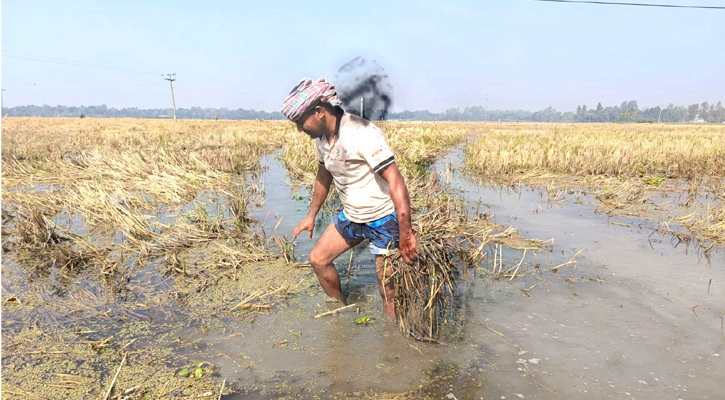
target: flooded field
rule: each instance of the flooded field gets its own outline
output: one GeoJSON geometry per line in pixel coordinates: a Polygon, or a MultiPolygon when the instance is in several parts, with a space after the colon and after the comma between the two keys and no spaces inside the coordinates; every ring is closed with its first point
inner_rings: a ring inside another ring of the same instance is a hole
{"type": "MultiPolygon", "coordinates": [[[[139,185],[129,178],[114,188],[112,172],[91,182],[104,182],[115,201],[130,210],[143,195],[164,201],[138,204],[138,215],[146,215],[150,234],[111,226],[113,215],[98,223],[87,222],[103,208],[76,208],[60,199],[75,182],[46,179],[41,165],[34,173],[27,159],[19,164],[27,175],[3,173],[2,348],[2,398],[102,398],[113,383],[113,398],[217,398],[232,399],[325,398],[538,399],[717,399],[723,397],[719,379],[725,375],[725,259],[722,248],[686,227],[680,217],[722,207],[718,187],[699,191],[692,202],[678,193],[649,193],[647,208],[613,208],[595,190],[549,184],[497,184],[463,168],[468,146],[482,131],[480,126],[463,126],[459,138],[450,140],[426,160],[411,152],[403,161],[409,182],[419,174],[431,174],[474,215],[481,213],[504,229],[512,226],[522,237],[547,241],[541,249],[486,243],[484,263],[468,268],[468,283],[459,275],[454,322],[445,327],[439,345],[404,338],[395,322],[384,318],[371,256],[365,242],[336,261],[346,295],[359,306],[329,317],[313,318],[330,309],[312,271],[303,264],[314,242],[329,222],[331,214],[321,213],[313,242],[301,237],[293,244],[286,239],[306,213],[310,194],[302,178],[309,166],[293,167],[282,139],[288,134],[283,126],[243,162],[251,168],[221,164],[185,176],[171,170],[151,171],[159,177],[184,176],[173,192],[144,177],[139,185]],[[34,192],[58,192],[59,208],[31,215],[34,192]],[[52,228],[44,247],[28,247],[17,226],[40,220],[22,232],[39,234],[38,225],[52,228]],[[39,265],[32,250],[57,261],[39,265]],[[73,242],[71,257],[55,245],[73,242]],[[519,273],[492,276],[493,268],[519,273]],[[372,323],[356,324],[359,317],[368,316],[372,323]],[[10,190],[25,190],[24,195],[7,195],[10,190]],[[213,175],[225,169],[239,173],[213,175]]],[[[3,168],[12,162],[3,137],[3,168]]],[[[177,165],[196,165],[196,154],[177,165]]],[[[75,164],[86,165],[93,159],[78,158],[75,164]]]]}
{"type": "MultiPolygon", "coordinates": [[[[653,235],[651,222],[628,219],[611,219],[594,213],[594,207],[566,203],[551,207],[538,191],[523,188],[520,193],[477,186],[454,174],[450,185],[461,190],[474,207],[478,201],[528,236],[556,239],[553,250],[527,254],[525,279],[490,282],[490,276],[473,276],[467,285],[461,283],[458,300],[460,323],[448,331],[445,345],[418,343],[401,337],[394,323],[383,320],[371,257],[362,248],[352,260],[358,272],[343,283],[355,303],[362,304],[362,313],[375,318],[376,323],[362,327],[355,324],[355,311],[322,321],[310,318],[323,303],[323,295],[298,297],[265,321],[247,328],[244,339],[209,338],[208,342],[225,355],[214,359],[244,391],[238,398],[275,398],[289,395],[332,397],[336,395],[358,397],[383,392],[419,398],[457,398],[461,399],[516,398],[616,398],[719,398],[721,392],[717,377],[725,373],[725,365],[719,357],[723,350],[721,323],[725,291],[711,283],[725,280],[725,260],[718,250],[709,262],[694,249],[672,245],[671,238],[653,235]],[[548,270],[568,261],[582,248],[576,264],[562,267],[557,275],[548,270]],[[632,226],[612,225],[613,221],[632,226]]],[[[505,265],[519,264],[523,253],[511,250],[504,253],[505,265]]],[[[436,165],[443,174],[444,162],[436,165]]]]}

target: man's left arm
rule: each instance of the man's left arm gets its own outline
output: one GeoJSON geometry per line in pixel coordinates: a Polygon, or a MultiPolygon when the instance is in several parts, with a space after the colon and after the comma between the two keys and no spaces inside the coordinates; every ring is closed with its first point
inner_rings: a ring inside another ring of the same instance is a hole
{"type": "Polygon", "coordinates": [[[419,250],[416,238],[411,225],[411,214],[409,193],[403,177],[396,163],[393,162],[377,173],[388,183],[391,198],[394,204],[396,214],[398,219],[400,239],[400,251],[403,258],[406,263],[411,264],[419,257],[419,250]]]}

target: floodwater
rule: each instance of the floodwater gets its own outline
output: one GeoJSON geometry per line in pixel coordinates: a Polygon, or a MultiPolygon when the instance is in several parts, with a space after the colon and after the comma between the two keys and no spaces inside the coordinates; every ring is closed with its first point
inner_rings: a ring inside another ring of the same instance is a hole
{"type": "MultiPolygon", "coordinates": [[[[449,171],[448,164],[460,165],[461,151],[456,150],[433,166],[441,178],[479,209],[490,208],[498,223],[515,227],[526,237],[555,240],[551,249],[527,253],[522,265],[528,272],[523,279],[490,281],[490,275],[472,273],[469,283],[459,282],[457,311],[460,322],[446,330],[443,345],[418,342],[402,337],[394,322],[384,319],[373,270],[373,260],[363,243],[355,250],[351,274],[347,274],[349,255],[344,253],[336,262],[350,301],[362,306],[359,315],[354,309],[335,316],[314,319],[315,312],[328,310],[322,291],[296,296],[271,315],[234,328],[245,335],[231,338],[210,334],[204,338],[211,361],[220,366],[219,374],[242,392],[224,399],[243,399],[361,397],[368,393],[400,393],[416,390],[412,397],[460,399],[611,399],[725,399],[721,381],[725,374],[725,333],[722,326],[725,309],[725,256],[717,249],[708,260],[694,248],[652,233],[653,223],[630,218],[612,218],[594,213],[595,206],[566,201],[552,204],[540,191],[522,187],[517,191],[471,184],[462,174],[449,171]],[[362,314],[375,319],[373,323],[359,326],[354,321],[362,314]],[[568,261],[581,250],[575,262],[561,267],[556,274],[548,270],[568,261]]],[[[289,235],[307,211],[306,201],[290,200],[294,191],[285,183],[284,169],[278,161],[266,156],[263,161],[266,170],[259,179],[265,183],[267,201],[257,217],[266,218],[269,232],[283,216],[276,233],[289,235]]],[[[508,249],[504,253],[504,269],[519,263],[524,253],[508,249]]],[[[313,244],[303,235],[297,241],[296,253],[303,260],[313,244]]],[[[322,233],[330,218],[319,218],[314,240],[322,233]]]]}
{"type": "MultiPolygon", "coordinates": [[[[346,253],[336,261],[346,295],[360,308],[317,319],[312,316],[330,309],[319,286],[297,290],[268,315],[239,319],[226,313],[201,316],[172,300],[138,308],[133,316],[157,328],[181,322],[180,338],[198,336],[203,317],[219,322],[191,346],[172,346],[178,357],[211,361],[219,367],[215,374],[238,392],[222,399],[360,398],[410,393],[411,398],[458,399],[725,399],[721,381],[725,374],[725,332],[722,327],[725,310],[725,257],[719,248],[706,258],[696,247],[653,232],[655,222],[596,214],[597,205],[568,199],[554,203],[540,190],[522,187],[515,190],[472,183],[466,175],[449,167],[462,165],[462,154],[459,148],[432,166],[443,182],[468,201],[472,210],[491,210],[495,222],[518,229],[523,237],[554,241],[552,247],[534,252],[503,249],[504,270],[521,263],[524,278],[491,281],[490,275],[470,269],[468,285],[460,278],[455,306],[458,322],[444,329],[440,344],[423,343],[403,337],[394,321],[384,319],[371,255],[365,242],[358,246],[352,258],[346,253]],[[364,315],[374,319],[371,324],[359,325],[354,320],[364,315]],[[561,266],[556,274],[549,270],[573,259],[577,261],[561,266]]],[[[252,211],[264,225],[265,233],[290,236],[295,226],[307,214],[307,189],[291,187],[276,154],[262,157],[263,171],[256,181],[264,186],[265,202],[252,211]]],[[[170,298],[174,286],[173,278],[162,276],[150,264],[126,282],[128,303],[145,303],[141,286],[170,298]]],[[[331,219],[330,213],[320,215],[312,242],[304,233],[296,241],[297,261],[303,261],[331,219]]],[[[20,293],[25,275],[3,262],[3,284],[20,293]]],[[[56,310],[51,303],[31,311],[31,315],[52,314],[56,310]]],[[[21,322],[5,322],[2,329],[19,329],[21,322]]],[[[105,303],[96,305],[99,313],[113,306],[105,303]]],[[[111,315],[126,313],[121,308],[110,311],[111,315]]],[[[101,313],[97,324],[108,324],[101,313]]],[[[4,316],[14,317],[4,305],[4,316]]],[[[489,263],[495,250],[488,248],[489,263]]],[[[73,319],[72,308],[64,312],[73,319]]]]}

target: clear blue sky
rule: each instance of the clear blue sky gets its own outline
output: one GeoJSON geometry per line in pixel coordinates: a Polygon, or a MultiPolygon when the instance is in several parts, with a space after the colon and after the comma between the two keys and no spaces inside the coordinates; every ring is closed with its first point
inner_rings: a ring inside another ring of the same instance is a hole
{"type": "MultiPolygon", "coordinates": [[[[387,71],[394,89],[394,110],[419,109],[438,110],[484,104],[488,92],[491,109],[539,109],[551,105],[560,110],[572,110],[580,103],[593,107],[600,100],[605,106],[636,98],[641,106],[725,101],[725,10],[668,9],[536,2],[527,0],[390,2],[386,1],[276,2],[215,1],[211,2],[135,1],[6,0],[2,2],[2,86],[7,107],[29,104],[96,105],[148,108],[170,107],[169,85],[159,74],[176,71],[177,107],[228,107],[274,111],[301,76],[333,78],[342,63],[358,55],[377,60],[387,71]],[[151,72],[147,74],[81,67],[23,59],[16,57],[42,57],[151,72]]],[[[725,0],[641,0],[647,2],[725,6],[725,0]]]]}

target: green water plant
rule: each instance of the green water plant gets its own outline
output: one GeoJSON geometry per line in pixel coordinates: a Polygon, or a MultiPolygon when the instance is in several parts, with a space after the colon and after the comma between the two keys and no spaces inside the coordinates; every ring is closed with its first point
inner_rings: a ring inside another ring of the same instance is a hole
{"type": "Polygon", "coordinates": [[[657,186],[663,185],[662,184],[665,178],[661,177],[656,177],[658,178],[652,177],[648,177],[643,179],[643,182],[648,185],[657,186]]]}
{"type": "Polygon", "coordinates": [[[215,368],[213,364],[206,362],[199,362],[199,363],[190,367],[186,367],[182,369],[177,374],[182,377],[189,377],[197,379],[201,378],[213,372],[215,368]],[[212,369],[205,369],[205,365],[211,365],[212,369]]]}

